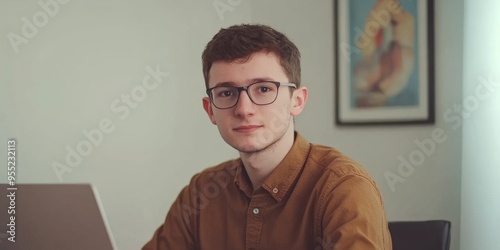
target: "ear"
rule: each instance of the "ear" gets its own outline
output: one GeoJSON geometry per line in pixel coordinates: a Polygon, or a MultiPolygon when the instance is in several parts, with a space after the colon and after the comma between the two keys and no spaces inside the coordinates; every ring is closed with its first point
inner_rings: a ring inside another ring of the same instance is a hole
{"type": "Polygon", "coordinates": [[[308,90],[306,87],[302,86],[295,90],[292,96],[291,116],[297,116],[301,113],[305,106],[308,96],[308,90]]]}
{"type": "Polygon", "coordinates": [[[207,97],[203,97],[202,99],[203,107],[209,117],[209,118],[214,125],[216,125],[216,123],[213,112],[211,103],[209,98],[207,97]]]}

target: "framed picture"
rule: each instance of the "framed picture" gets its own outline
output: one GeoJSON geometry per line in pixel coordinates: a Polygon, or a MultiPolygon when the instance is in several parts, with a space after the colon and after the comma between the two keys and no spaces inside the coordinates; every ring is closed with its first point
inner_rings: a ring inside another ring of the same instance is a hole
{"type": "Polygon", "coordinates": [[[433,24],[433,0],[335,0],[336,20],[336,124],[341,125],[409,124],[422,123],[434,123],[434,103],[433,24]]]}

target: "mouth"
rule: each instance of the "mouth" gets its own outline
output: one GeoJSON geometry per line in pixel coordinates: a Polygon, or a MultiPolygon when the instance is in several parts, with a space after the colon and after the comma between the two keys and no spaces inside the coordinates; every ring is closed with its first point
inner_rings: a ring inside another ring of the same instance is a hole
{"type": "Polygon", "coordinates": [[[245,126],[239,126],[235,128],[233,128],[233,132],[234,131],[241,133],[249,133],[254,131],[262,127],[263,126],[257,125],[249,125],[245,126]]]}

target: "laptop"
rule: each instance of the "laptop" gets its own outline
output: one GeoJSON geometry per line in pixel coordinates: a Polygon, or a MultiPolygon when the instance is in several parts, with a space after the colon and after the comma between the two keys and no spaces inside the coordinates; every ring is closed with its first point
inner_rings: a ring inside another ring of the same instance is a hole
{"type": "Polygon", "coordinates": [[[96,189],[91,184],[19,184],[12,186],[0,183],[0,249],[13,250],[112,250],[117,248],[111,233],[96,189]]]}

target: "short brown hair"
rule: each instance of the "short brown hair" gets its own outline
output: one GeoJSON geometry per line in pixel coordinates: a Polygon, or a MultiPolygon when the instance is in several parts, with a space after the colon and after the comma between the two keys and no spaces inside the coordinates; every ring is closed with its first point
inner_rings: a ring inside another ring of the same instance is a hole
{"type": "Polygon", "coordinates": [[[277,55],[281,65],[290,82],[294,83],[299,87],[301,76],[300,57],[300,53],[296,46],[283,34],[266,25],[254,24],[255,25],[245,24],[241,25],[235,25],[219,31],[206,46],[202,54],[203,72],[206,87],[208,89],[209,73],[213,63],[221,61],[230,62],[241,59],[244,61],[249,59],[252,54],[263,51],[271,52],[277,55]]]}

